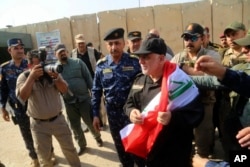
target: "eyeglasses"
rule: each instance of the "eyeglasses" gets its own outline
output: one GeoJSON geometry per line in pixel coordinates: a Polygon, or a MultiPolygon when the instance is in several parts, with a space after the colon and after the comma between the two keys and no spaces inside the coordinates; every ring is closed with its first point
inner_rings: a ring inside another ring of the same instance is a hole
{"type": "Polygon", "coordinates": [[[183,37],[184,41],[188,41],[191,40],[191,42],[196,42],[200,36],[196,35],[184,35],[183,37]]]}

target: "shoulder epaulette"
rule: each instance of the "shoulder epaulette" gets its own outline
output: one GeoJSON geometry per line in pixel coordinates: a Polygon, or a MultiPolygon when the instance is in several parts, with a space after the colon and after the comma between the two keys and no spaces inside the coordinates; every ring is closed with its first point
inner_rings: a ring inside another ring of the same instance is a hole
{"type": "Polygon", "coordinates": [[[133,54],[129,54],[130,59],[131,58],[134,58],[139,59],[139,57],[138,56],[133,54]]]}
{"type": "Polygon", "coordinates": [[[3,67],[11,62],[9,61],[7,61],[3,63],[2,62],[1,67],[3,67]]]}
{"type": "Polygon", "coordinates": [[[136,78],[141,76],[145,74],[141,73],[138,73],[135,77],[136,78]]]}
{"type": "Polygon", "coordinates": [[[106,56],[98,60],[96,64],[98,65],[99,64],[106,61],[107,60],[106,56]]]}
{"type": "Polygon", "coordinates": [[[137,84],[141,83],[139,84],[144,84],[146,79],[146,75],[145,75],[142,73],[138,73],[135,77],[134,82],[139,83],[137,84]]]}
{"type": "Polygon", "coordinates": [[[220,48],[218,51],[218,52],[223,60],[224,57],[226,52],[227,52],[228,48],[220,48]]]}

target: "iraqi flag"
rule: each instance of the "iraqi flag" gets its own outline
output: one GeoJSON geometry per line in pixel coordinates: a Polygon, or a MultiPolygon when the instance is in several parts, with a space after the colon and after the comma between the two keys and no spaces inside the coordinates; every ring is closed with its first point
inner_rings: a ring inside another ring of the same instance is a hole
{"type": "Polygon", "coordinates": [[[162,82],[161,92],[158,93],[149,103],[142,112],[143,119],[143,124],[132,124],[134,123],[129,124],[120,131],[121,138],[126,152],[129,152],[143,158],[146,158],[148,154],[151,150],[158,135],[162,129],[163,125],[157,122],[158,111],[162,111],[170,112],[175,109],[183,107],[189,103],[197,97],[199,93],[197,88],[189,76],[185,74],[182,70],[179,69],[177,65],[166,61],[164,67],[164,72],[162,82]]]}

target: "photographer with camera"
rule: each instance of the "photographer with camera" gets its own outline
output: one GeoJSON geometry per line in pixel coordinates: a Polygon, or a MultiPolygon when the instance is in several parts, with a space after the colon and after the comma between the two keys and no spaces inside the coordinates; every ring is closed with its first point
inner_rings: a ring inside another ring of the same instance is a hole
{"type": "Polygon", "coordinates": [[[78,155],[83,154],[86,148],[87,144],[86,139],[81,126],[81,118],[87,126],[99,147],[103,146],[103,141],[102,141],[100,132],[94,129],[92,122],[91,113],[92,110],[91,105],[91,98],[90,93],[92,86],[93,81],[90,73],[85,63],[78,58],[68,58],[68,53],[64,44],[57,44],[55,47],[55,54],[58,59],[63,67],[63,71],[61,74],[68,84],[69,88],[68,93],[64,94],[63,97],[65,103],[66,111],[68,118],[76,140],[79,146],[78,155]]]}
{"type": "Polygon", "coordinates": [[[45,60],[43,56],[47,55],[42,51],[34,50],[29,52],[27,56],[30,64],[30,70],[21,74],[20,75],[17,80],[16,91],[16,96],[23,105],[28,100],[27,114],[31,117],[30,122],[31,130],[34,140],[35,146],[40,164],[40,166],[53,167],[53,162],[51,161],[52,135],[57,139],[64,155],[71,167],[81,167],[80,161],[73,143],[71,132],[65,119],[62,113],[62,105],[59,92],[62,93],[66,93],[68,90],[68,86],[65,80],[55,71],[46,70],[47,65],[40,61],[45,60]]]}
{"type": "Polygon", "coordinates": [[[33,167],[39,167],[37,156],[33,145],[33,141],[30,129],[30,122],[29,118],[26,113],[26,106],[23,106],[18,100],[15,95],[16,83],[17,78],[23,71],[27,70],[28,66],[27,61],[23,58],[25,57],[24,50],[24,45],[21,39],[17,38],[12,38],[7,41],[8,51],[11,56],[11,60],[6,62],[1,65],[1,86],[0,103],[2,112],[2,116],[5,121],[10,121],[11,118],[14,123],[18,125],[26,147],[29,152],[29,155],[32,160],[30,166],[33,167]],[[7,111],[6,107],[7,101],[12,111],[7,111]]]}

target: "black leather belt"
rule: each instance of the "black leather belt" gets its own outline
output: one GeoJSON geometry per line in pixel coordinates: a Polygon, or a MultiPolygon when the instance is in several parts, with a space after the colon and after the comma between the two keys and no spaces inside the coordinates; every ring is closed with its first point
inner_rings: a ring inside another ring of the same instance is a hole
{"type": "Polygon", "coordinates": [[[55,116],[48,119],[42,119],[32,118],[35,120],[43,122],[51,122],[55,120],[56,118],[62,114],[62,112],[59,113],[59,114],[55,116]]]}

